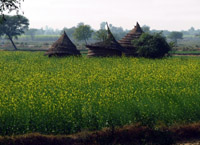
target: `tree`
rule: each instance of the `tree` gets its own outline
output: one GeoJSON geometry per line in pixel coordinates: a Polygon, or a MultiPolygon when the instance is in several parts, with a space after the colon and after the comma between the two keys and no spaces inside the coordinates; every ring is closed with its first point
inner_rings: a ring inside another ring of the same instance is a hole
{"type": "Polygon", "coordinates": [[[195,33],[195,29],[196,28],[192,27],[188,30],[189,34],[193,35],[195,33]]]}
{"type": "Polygon", "coordinates": [[[26,31],[26,35],[29,35],[30,36],[32,41],[34,40],[36,33],[38,30],[36,29],[28,29],[30,30],[26,31]]]}
{"type": "Polygon", "coordinates": [[[13,16],[9,16],[5,15],[5,17],[6,21],[2,21],[4,22],[0,25],[0,36],[5,35],[6,35],[11,42],[15,50],[17,50],[17,48],[13,40],[13,37],[18,38],[16,37],[22,34],[28,29],[29,23],[28,19],[23,16],[19,15],[13,16]]]}
{"type": "Polygon", "coordinates": [[[84,40],[85,42],[85,44],[87,44],[87,40],[92,36],[92,32],[94,31],[92,31],[90,26],[88,25],[79,25],[75,30],[74,34],[73,34],[75,39],[77,39],[79,41],[84,40]]]}
{"type": "Polygon", "coordinates": [[[166,41],[166,38],[162,36],[162,34],[161,33],[157,33],[152,35],[147,33],[143,33],[140,37],[141,38],[132,41],[134,47],[136,47],[137,52],[138,56],[142,57],[151,58],[161,58],[165,56],[171,49],[169,45],[166,41]]]}
{"type": "Polygon", "coordinates": [[[174,31],[170,33],[168,37],[168,38],[172,39],[177,45],[177,40],[179,39],[183,39],[183,33],[181,32],[174,31]]]}
{"type": "Polygon", "coordinates": [[[107,30],[103,29],[99,29],[101,30],[96,31],[94,35],[94,39],[98,40],[99,41],[105,41],[107,37],[107,30]]]}
{"type": "Polygon", "coordinates": [[[77,25],[77,27],[84,25],[84,23],[83,22],[79,22],[77,25]]]}
{"type": "Polygon", "coordinates": [[[106,22],[101,22],[100,27],[100,29],[105,29],[106,27],[106,22]]]}
{"type": "Polygon", "coordinates": [[[150,27],[146,25],[144,25],[143,27],[142,25],[142,30],[147,33],[150,32],[150,27]]]}
{"type": "Polygon", "coordinates": [[[12,11],[16,11],[17,15],[19,12],[19,10],[21,6],[21,2],[25,0],[0,0],[0,12],[4,18],[4,12],[6,11],[11,12],[12,11]]]}
{"type": "Polygon", "coordinates": [[[69,28],[63,28],[63,30],[61,32],[62,35],[64,32],[64,30],[71,39],[73,36],[74,31],[75,32],[76,27],[73,27],[69,28]]]}

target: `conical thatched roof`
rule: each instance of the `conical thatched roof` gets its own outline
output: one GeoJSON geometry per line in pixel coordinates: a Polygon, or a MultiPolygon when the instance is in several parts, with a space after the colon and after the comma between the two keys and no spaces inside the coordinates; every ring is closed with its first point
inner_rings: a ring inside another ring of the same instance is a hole
{"type": "Polygon", "coordinates": [[[137,21],[136,27],[135,25],[134,29],[131,30],[125,37],[120,40],[119,39],[119,43],[124,47],[127,48],[131,49],[129,48],[133,48],[132,41],[133,40],[139,38],[143,32],[143,31],[140,26],[138,22],[137,21]]]}
{"type": "Polygon", "coordinates": [[[107,35],[107,39],[105,41],[101,42],[93,43],[95,44],[86,45],[87,48],[98,49],[108,49],[113,50],[124,51],[123,47],[118,43],[111,32],[109,26],[108,28],[108,23],[107,25],[108,31],[107,35]]]}
{"type": "Polygon", "coordinates": [[[46,55],[52,56],[53,55],[58,56],[62,56],[77,55],[81,55],[79,49],[78,51],[75,45],[74,45],[65,32],[64,33],[54,44],[53,42],[53,45],[51,47],[45,54],[46,55]]]}

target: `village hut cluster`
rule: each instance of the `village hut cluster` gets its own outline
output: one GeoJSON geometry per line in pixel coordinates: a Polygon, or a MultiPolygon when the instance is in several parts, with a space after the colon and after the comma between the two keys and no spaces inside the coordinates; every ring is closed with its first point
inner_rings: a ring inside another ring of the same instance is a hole
{"type": "Polygon", "coordinates": [[[110,30],[108,26],[107,27],[107,38],[102,42],[98,42],[90,45],[86,45],[86,46],[88,49],[88,57],[93,57],[98,56],[96,57],[100,56],[102,57],[111,56],[122,56],[122,54],[125,50],[116,40],[110,30]]]}
{"type": "MultiPolygon", "coordinates": [[[[107,25],[107,37],[104,41],[95,43],[94,44],[86,45],[86,46],[88,49],[88,57],[106,57],[117,56],[121,57],[124,53],[125,56],[136,56],[136,50],[132,44],[131,41],[138,38],[142,35],[143,32],[139,24],[140,23],[137,23],[133,30],[130,31],[125,37],[118,41],[117,42],[110,30],[108,24],[107,25]]],[[[78,51],[75,45],[74,45],[65,32],[64,33],[51,47],[45,54],[46,55],[50,56],[48,57],[55,56],[59,56],[57,57],[66,56],[81,56],[81,54],[79,50],[78,51]]]]}

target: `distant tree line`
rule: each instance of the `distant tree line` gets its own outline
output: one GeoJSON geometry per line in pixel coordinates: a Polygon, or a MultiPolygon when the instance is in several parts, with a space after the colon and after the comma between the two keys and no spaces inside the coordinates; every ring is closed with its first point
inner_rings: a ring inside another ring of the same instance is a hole
{"type": "MultiPolygon", "coordinates": [[[[65,31],[71,40],[76,41],[82,42],[84,43],[96,41],[100,41],[104,40],[106,33],[106,22],[102,22],[100,25],[100,29],[98,30],[93,29],[91,26],[82,22],[78,23],[77,25],[70,28],[65,27],[61,30],[55,29],[52,28],[47,26],[44,28],[37,29],[33,28],[31,28],[25,31],[25,35],[28,35],[32,41],[33,40],[34,40],[36,35],[61,35],[65,31]],[[86,31],[83,33],[81,32],[86,31]],[[85,38],[83,37],[86,36],[85,38]]],[[[117,27],[110,24],[109,27],[116,39],[117,40],[121,39],[123,37],[127,34],[129,30],[125,30],[121,27],[117,27]]]]}
{"type": "MultiPolygon", "coordinates": [[[[26,35],[26,37],[22,37],[23,41],[46,41],[51,42],[49,41],[54,41],[65,31],[69,37],[74,43],[82,45],[89,43],[92,43],[96,41],[103,41],[105,40],[107,35],[106,26],[106,22],[101,22],[100,25],[100,29],[98,30],[93,29],[91,26],[82,22],[78,23],[77,26],[72,26],[74,27],[68,28],[66,27],[61,30],[52,28],[47,26],[44,28],[37,29],[33,28],[28,28],[28,25],[25,30],[24,28],[19,32],[19,31],[14,34],[14,30],[12,36],[13,37],[9,37],[7,30],[11,29],[14,25],[17,29],[17,27],[22,25],[20,21],[19,20],[20,17],[26,19],[28,24],[28,19],[23,16],[18,15],[16,16],[5,16],[7,15],[3,16],[6,17],[10,20],[2,23],[1,24],[0,30],[1,34],[1,39],[8,39],[12,42],[13,42],[13,38],[17,38],[18,36],[22,34],[26,35]]],[[[196,30],[192,27],[187,31],[181,31],[179,32],[175,31],[161,30],[163,31],[157,30],[151,30],[149,26],[143,24],[142,28],[144,32],[151,34],[158,33],[162,32],[162,35],[168,39],[176,44],[178,39],[183,39],[183,36],[186,35],[199,36],[200,32],[200,29],[196,30]]],[[[110,29],[117,40],[119,40],[125,36],[130,30],[126,30],[121,27],[117,27],[112,25],[113,24],[109,24],[110,29]]]]}
{"type": "MultiPolygon", "coordinates": [[[[70,39],[74,40],[81,41],[85,42],[85,39],[81,39],[77,37],[77,33],[75,33],[78,28],[81,29],[80,27],[86,26],[82,21],[76,25],[70,28],[65,27],[61,30],[52,28],[47,26],[45,28],[35,29],[31,28],[26,31],[24,35],[28,35],[32,38],[30,39],[33,40],[35,35],[59,35],[63,33],[65,31],[70,38],[70,39]]],[[[185,31],[181,31],[177,32],[178,31],[159,30],[151,30],[149,26],[145,25],[143,26],[142,27],[143,31],[149,33],[153,34],[154,33],[158,33],[162,32],[162,35],[173,41],[177,42],[177,39],[182,39],[184,35],[200,36],[200,29],[195,30],[192,26],[189,30],[185,31]]],[[[89,26],[89,30],[88,32],[89,36],[86,41],[90,41],[88,42],[95,41],[100,41],[104,40],[106,31],[106,22],[102,22],[101,24],[100,22],[100,29],[98,30],[93,29],[90,25],[87,24],[87,25],[88,28],[89,26]]],[[[122,27],[118,27],[114,26],[111,24],[109,24],[110,29],[117,40],[118,40],[125,36],[130,30],[123,29],[122,27]]]]}

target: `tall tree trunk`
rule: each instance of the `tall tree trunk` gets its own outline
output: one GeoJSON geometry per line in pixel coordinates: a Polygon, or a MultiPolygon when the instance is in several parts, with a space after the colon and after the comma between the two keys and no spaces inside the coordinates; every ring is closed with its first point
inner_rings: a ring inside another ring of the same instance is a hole
{"type": "Polygon", "coordinates": [[[13,41],[11,36],[7,34],[7,35],[13,46],[15,50],[18,50],[14,42],[13,41]]]}

